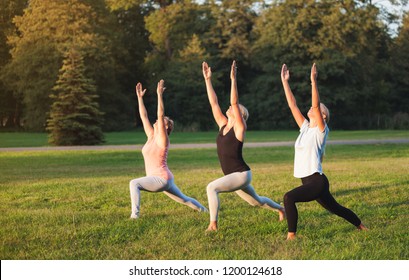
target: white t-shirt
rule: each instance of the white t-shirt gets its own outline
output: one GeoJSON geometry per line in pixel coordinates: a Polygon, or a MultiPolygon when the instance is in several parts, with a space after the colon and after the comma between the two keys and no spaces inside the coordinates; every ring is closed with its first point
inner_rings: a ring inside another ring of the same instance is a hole
{"type": "Polygon", "coordinates": [[[299,178],[303,178],[313,174],[317,172],[323,174],[321,160],[325,150],[325,146],[327,137],[329,132],[328,126],[326,124],[323,132],[319,131],[318,126],[310,129],[308,120],[305,120],[301,128],[300,129],[300,133],[295,143],[294,175],[294,177],[299,178]]]}

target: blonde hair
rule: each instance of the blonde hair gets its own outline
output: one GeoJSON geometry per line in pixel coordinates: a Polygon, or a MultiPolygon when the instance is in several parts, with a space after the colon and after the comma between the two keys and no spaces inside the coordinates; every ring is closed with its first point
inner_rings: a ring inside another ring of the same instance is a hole
{"type": "Polygon", "coordinates": [[[165,115],[164,120],[166,120],[167,130],[167,134],[170,135],[174,128],[174,121],[167,116],[166,117],[165,115]]]}
{"type": "Polygon", "coordinates": [[[320,109],[322,114],[323,114],[325,122],[328,123],[329,123],[330,117],[330,113],[327,107],[322,103],[320,103],[320,109]]]}
{"type": "Polygon", "coordinates": [[[249,117],[249,113],[247,109],[247,108],[240,104],[239,105],[240,111],[244,120],[247,121],[248,117],[249,117]]]}

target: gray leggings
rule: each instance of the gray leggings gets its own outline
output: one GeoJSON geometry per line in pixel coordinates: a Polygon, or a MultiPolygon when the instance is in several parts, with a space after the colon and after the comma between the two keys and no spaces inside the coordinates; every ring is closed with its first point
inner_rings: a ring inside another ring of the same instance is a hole
{"type": "Polygon", "coordinates": [[[248,171],[231,173],[220,178],[215,180],[208,184],[207,188],[207,192],[209,207],[210,217],[210,221],[217,221],[218,219],[219,206],[220,202],[219,201],[218,193],[227,192],[234,192],[251,205],[254,206],[259,206],[267,209],[274,210],[278,210],[284,208],[277,203],[266,197],[260,196],[256,193],[254,189],[250,184],[252,177],[251,169],[248,171]]]}
{"type": "Polygon", "coordinates": [[[192,208],[198,211],[207,211],[207,209],[203,206],[196,200],[183,194],[175,184],[173,179],[167,180],[157,176],[149,176],[136,179],[130,180],[130,192],[132,208],[132,215],[135,217],[139,217],[140,207],[140,190],[151,192],[163,192],[172,199],[177,202],[183,204],[192,208]]]}

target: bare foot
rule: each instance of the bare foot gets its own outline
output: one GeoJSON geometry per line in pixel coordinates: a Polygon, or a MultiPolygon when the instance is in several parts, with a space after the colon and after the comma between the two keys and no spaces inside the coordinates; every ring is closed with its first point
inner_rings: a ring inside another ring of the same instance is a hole
{"type": "Polygon", "coordinates": [[[286,217],[285,209],[283,208],[279,210],[278,209],[279,215],[279,221],[283,221],[286,217]]]}
{"type": "Polygon", "coordinates": [[[358,230],[362,230],[366,231],[370,230],[361,223],[357,228],[358,230]]]}
{"type": "Polygon", "coordinates": [[[294,232],[288,232],[287,236],[287,240],[294,240],[296,237],[296,233],[294,232]]]}
{"type": "Polygon", "coordinates": [[[217,221],[211,221],[209,224],[208,228],[207,228],[206,232],[213,231],[217,231],[218,227],[217,229],[217,221]]]}
{"type": "Polygon", "coordinates": [[[131,214],[130,219],[135,219],[135,220],[139,218],[139,214],[131,214]]]}

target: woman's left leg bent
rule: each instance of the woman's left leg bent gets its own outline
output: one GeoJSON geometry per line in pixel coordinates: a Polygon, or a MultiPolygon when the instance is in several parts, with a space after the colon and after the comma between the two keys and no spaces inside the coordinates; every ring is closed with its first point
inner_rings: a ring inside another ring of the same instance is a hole
{"type": "Polygon", "coordinates": [[[251,172],[250,175],[246,172],[236,172],[224,176],[209,183],[207,187],[207,192],[209,207],[210,217],[210,221],[217,221],[218,217],[219,205],[219,200],[218,193],[223,192],[232,192],[242,188],[250,184],[251,178],[251,172]]]}
{"type": "Polygon", "coordinates": [[[307,202],[317,200],[328,187],[322,179],[320,174],[317,173],[310,176],[303,180],[303,185],[300,186],[288,192],[284,196],[284,204],[287,217],[288,229],[289,232],[296,232],[297,228],[298,218],[298,213],[296,205],[297,202],[307,202]]]}

